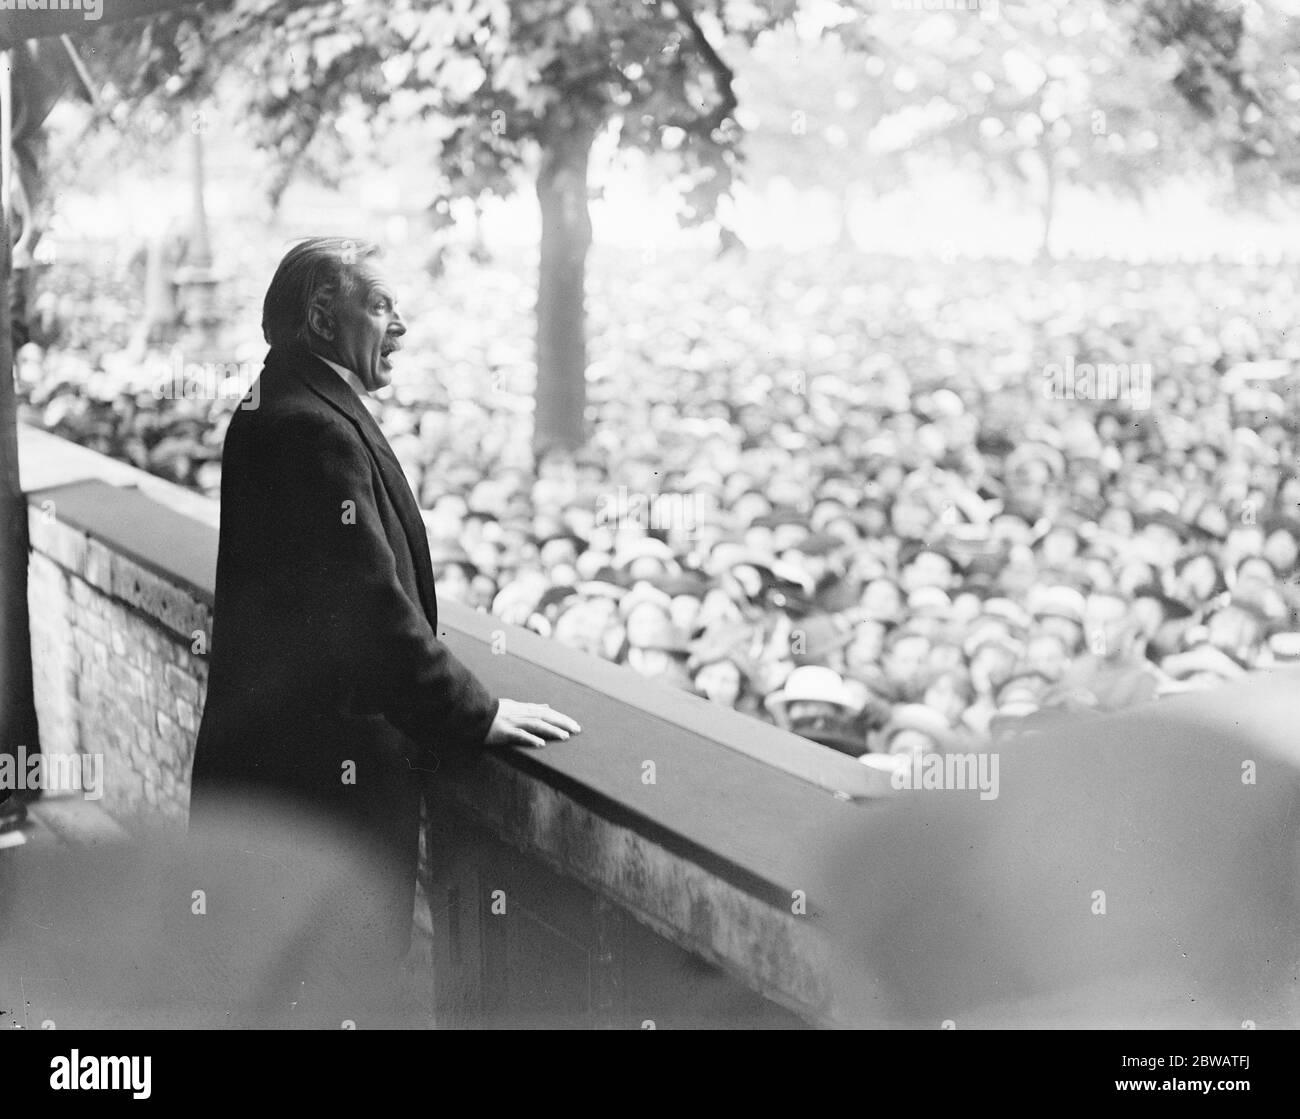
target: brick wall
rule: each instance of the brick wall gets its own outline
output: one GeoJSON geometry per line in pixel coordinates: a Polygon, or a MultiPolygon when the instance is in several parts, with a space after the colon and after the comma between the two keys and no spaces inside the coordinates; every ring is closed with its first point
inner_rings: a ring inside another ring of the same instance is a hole
{"type": "Polygon", "coordinates": [[[47,753],[102,754],[104,782],[103,808],[125,823],[166,820],[183,824],[187,814],[193,747],[206,688],[207,663],[194,649],[205,648],[211,617],[209,608],[186,591],[58,519],[56,506],[29,509],[30,540],[29,595],[35,692],[42,748],[47,753]]]}

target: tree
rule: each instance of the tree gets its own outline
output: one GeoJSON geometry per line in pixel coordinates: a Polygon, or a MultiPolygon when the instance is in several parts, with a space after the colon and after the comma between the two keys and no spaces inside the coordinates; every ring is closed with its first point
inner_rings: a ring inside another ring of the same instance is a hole
{"type": "Polygon", "coordinates": [[[1244,201],[1257,201],[1274,190],[1292,191],[1300,181],[1300,4],[1294,0],[1143,0],[1134,19],[1138,45],[1145,53],[1172,58],[1171,85],[1191,109],[1202,129],[1211,131],[1228,162],[1234,193],[1244,201]]]}
{"type": "Polygon", "coordinates": [[[880,9],[858,29],[866,37],[867,69],[879,78],[885,105],[871,142],[880,163],[910,163],[937,156],[976,168],[994,188],[1012,185],[1035,200],[1041,216],[1040,252],[1048,256],[1054,215],[1062,184],[1073,183],[1141,197],[1154,183],[1178,173],[1210,167],[1224,153],[1209,123],[1190,109],[1160,51],[1135,51],[1136,23],[1147,18],[1142,5],[1094,0],[1041,0],[1032,4],[1001,3],[992,19],[973,11],[931,11],[919,0],[908,10],[880,9]]]}
{"type": "Polygon", "coordinates": [[[591,229],[588,207],[588,167],[594,139],[608,128],[624,147],[672,154],[681,171],[681,218],[685,223],[708,220],[733,181],[740,156],[733,74],[717,45],[729,40],[747,43],[791,17],[796,0],[607,0],[599,5],[555,0],[327,0],[309,7],[292,7],[263,0],[220,0],[197,15],[161,17],[142,34],[110,30],[100,55],[121,94],[131,101],[188,100],[217,90],[240,100],[256,142],[276,153],[286,180],[345,112],[362,110],[376,131],[413,118],[428,124],[431,201],[512,194],[524,175],[533,175],[542,221],[538,282],[535,446],[577,447],[584,439],[586,342],[583,292],[591,229]]]}
{"type": "Polygon", "coordinates": [[[884,114],[887,99],[878,79],[867,72],[862,51],[847,43],[841,33],[813,34],[783,27],[761,37],[738,63],[736,87],[742,103],[736,114],[745,132],[745,178],[752,183],[781,179],[802,190],[814,188],[828,192],[838,202],[840,242],[850,243],[849,217],[859,193],[866,189],[880,191],[900,182],[902,172],[895,164],[880,160],[868,143],[869,134],[884,114]]]}

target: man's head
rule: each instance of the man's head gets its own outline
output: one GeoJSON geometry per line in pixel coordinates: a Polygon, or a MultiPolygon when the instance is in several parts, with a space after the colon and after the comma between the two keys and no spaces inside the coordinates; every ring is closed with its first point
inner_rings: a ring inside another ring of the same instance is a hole
{"type": "Polygon", "coordinates": [[[1267,622],[1257,610],[1247,605],[1230,602],[1211,614],[1206,621],[1207,637],[1209,644],[1245,663],[1251,663],[1257,654],[1267,628],[1267,622]]]}
{"type": "Polygon", "coordinates": [[[883,658],[882,666],[889,681],[901,689],[915,691],[922,690],[931,646],[930,640],[922,634],[914,632],[900,632],[891,638],[883,658]]]}
{"type": "Polygon", "coordinates": [[[1300,534],[1293,523],[1272,525],[1265,541],[1263,555],[1272,565],[1275,570],[1281,572],[1289,572],[1295,567],[1300,555],[1300,534]]]}
{"type": "Polygon", "coordinates": [[[1071,659],[1070,644],[1057,633],[1039,632],[1029,639],[1026,648],[1025,663],[1031,665],[1043,675],[1054,680],[1059,679],[1069,667],[1071,659]]]}
{"type": "Polygon", "coordinates": [[[743,674],[733,659],[724,658],[703,665],[695,672],[694,681],[696,690],[702,695],[712,701],[729,707],[734,707],[743,689],[743,674]]]}
{"type": "Polygon", "coordinates": [[[923,703],[943,715],[954,726],[959,723],[967,707],[974,701],[974,691],[968,673],[964,668],[954,668],[937,674],[930,682],[923,695],[923,703]]]}
{"type": "Polygon", "coordinates": [[[900,582],[903,589],[910,592],[922,587],[934,587],[946,589],[952,586],[954,581],[954,563],[950,557],[938,549],[926,546],[909,546],[905,544],[899,556],[900,582]]]}
{"type": "Polygon", "coordinates": [[[269,345],[282,349],[307,349],[345,367],[354,374],[368,392],[390,384],[392,368],[389,357],[406,328],[397,310],[395,297],[375,262],[380,249],[371,243],[337,238],[312,238],[293,246],[281,261],[267,291],[263,311],[263,333],[269,345]]]}

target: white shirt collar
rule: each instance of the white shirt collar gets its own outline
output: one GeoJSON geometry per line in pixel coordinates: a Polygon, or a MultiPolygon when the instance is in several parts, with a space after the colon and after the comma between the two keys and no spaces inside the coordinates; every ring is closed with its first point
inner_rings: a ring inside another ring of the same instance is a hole
{"type": "Polygon", "coordinates": [[[332,368],[359,397],[364,398],[369,393],[354,373],[340,364],[318,354],[313,355],[332,368]]]}

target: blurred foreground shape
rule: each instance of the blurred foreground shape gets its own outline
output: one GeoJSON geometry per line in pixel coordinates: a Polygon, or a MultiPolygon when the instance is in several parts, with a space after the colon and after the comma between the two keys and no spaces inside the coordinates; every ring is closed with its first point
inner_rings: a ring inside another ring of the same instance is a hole
{"type": "Polygon", "coordinates": [[[1300,674],[1289,668],[1105,718],[1066,723],[1000,744],[1000,796],[984,802],[975,794],[940,791],[911,792],[861,817],[832,854],[838,901],[832,923],[845,978],[858,1000],[854,1021],[925,1028],[1036,1027],[1296,1027],[1300,1017],[1300,750],[1295,737],[1300,674]]]}

